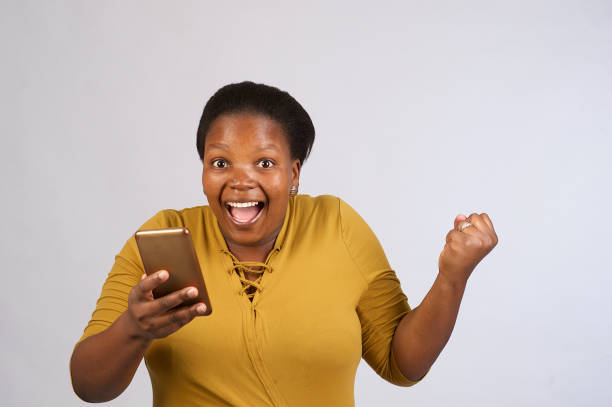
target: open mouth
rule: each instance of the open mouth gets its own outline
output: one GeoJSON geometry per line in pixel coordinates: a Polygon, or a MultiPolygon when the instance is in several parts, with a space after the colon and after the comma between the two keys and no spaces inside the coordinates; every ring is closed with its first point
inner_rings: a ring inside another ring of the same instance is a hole
{"type": "Polygon", "coordinates": [[[247,225],[255,222],[259,217],[263,211],[264,206],[264,202],[260,201],[249,201],[245,202],[227,201],[224,205],[230,217],[236,224],[243,225],[247,225]]]}

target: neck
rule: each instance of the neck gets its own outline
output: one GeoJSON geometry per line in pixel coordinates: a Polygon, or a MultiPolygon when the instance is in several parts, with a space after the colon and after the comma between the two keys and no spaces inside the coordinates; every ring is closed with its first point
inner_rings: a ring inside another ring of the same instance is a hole
{"type": "Polygon", "coordinates": [[[274,241],[272,241],[263,245],[253,246],[244,246],[228,241],[227,244],[229,249],[236,258],[240,261],[265,262],[266,258],[274,246],[274,241]]]}

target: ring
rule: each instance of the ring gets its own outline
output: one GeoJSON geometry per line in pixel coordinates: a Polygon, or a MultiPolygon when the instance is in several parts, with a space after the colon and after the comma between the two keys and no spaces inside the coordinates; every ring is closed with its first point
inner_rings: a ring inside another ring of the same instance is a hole
{"type": "Polygon", "coordinates": [[[464,221],[460,226],[459,231],[461,232],[465,229],[473,225],[468,221],[464,221]]]}

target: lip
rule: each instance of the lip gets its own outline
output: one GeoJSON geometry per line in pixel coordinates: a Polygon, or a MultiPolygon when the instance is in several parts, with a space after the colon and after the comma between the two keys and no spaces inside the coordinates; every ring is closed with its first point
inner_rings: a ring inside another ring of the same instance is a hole
{"type": "Polygon", "coordinates": [[[266,206],[265,201],[257,199],[238,199],[236,200],[230,199],[222,201],[222,205],[227,216],[233,224],[239,227],[247,227],[257,222],[262,215],[266,206]],[[258,202],[258,206],[260,207],[259,211],[256,216],[252,219],[248,221],[241,221],[233,217],[230,212],[228,202],[240,203],[253,202],[258,202]]]}

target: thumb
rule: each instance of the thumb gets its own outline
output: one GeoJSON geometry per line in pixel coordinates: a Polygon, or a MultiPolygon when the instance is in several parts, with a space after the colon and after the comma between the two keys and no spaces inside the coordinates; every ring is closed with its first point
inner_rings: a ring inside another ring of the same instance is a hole
{"type": "Polygon", "coordinates": [[[468,218],[464,215],[462,214],[458,214],[460,215],[457,215],[454,221],[454,228],[457,229],[460,223],[466,220],[468,218]]]}

